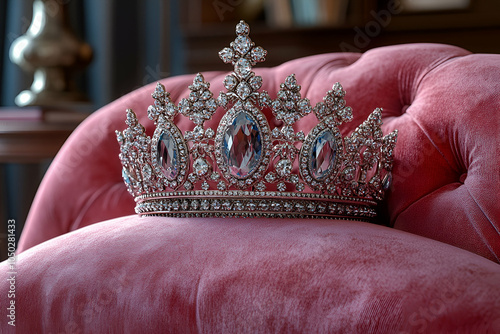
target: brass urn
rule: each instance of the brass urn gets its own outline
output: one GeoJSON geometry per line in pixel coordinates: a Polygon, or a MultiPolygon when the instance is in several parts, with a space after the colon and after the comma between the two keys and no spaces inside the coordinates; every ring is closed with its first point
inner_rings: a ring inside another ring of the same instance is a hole
{"type": "Polygon", "coordinates": [[[74,72],[87,66],[92,58],[92,50],[90,46],[78,38],[70,28],[67,12],[67,6],[64,1],[46,0],[33,0],[33,17],[30,25],[26,33],[15,40],[10,49],[10,59],[24,70],[33,74],[33,82],[30,89],[21,92],[15,99],[15,103],[20,106],[35,106],[68,108],[73,105],[88,101],[84,94],[78,91],[73,76],[74,72]]]}

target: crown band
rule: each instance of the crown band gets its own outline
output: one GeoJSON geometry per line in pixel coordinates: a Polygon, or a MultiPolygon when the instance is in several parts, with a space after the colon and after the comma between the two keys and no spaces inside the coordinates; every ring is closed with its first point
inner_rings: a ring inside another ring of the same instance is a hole
{"type": "Polygon", "coordinates": [[[136,198],[136,212],[140,215],[155,215],[185,217],[233,216],[242,217],[258,217],[343,218],[369,220],[376,216],[375,207],[390,185],[393,155],[397,137],[397,130],[383,137],[381,129],[381,109],[377,109],[349,136],[342,138],[338,125],[352,120],[352,108],[345,106],[345,92],[338,82],[314,108],[307,98],[302,98],[295,76],[290,74],[281,85],[275,100],[265,91],[259,92],[263,80],[252,71],[252,66],[265,60],[267,52],[253,43],[248,36],[249,28],[242,20],[236,27],[237,38],[219,53],[221,60],[234,66],[234,71],[225,77],[224,84],[227,91],[215,99],[208,83],[201,74],[197,74],[189,88],[191,93],[176,106],[162,84],[158,83],[152,95],[155,101],[148,109],[148,117],[157,125],[153,137],[148,137],[133,110],[127,110],[127,130],[116,131],[120,149],[120,159],[123,166],[122,175],[129,192],[136,198]],[[318,123],[307,135],[292,128],[295,122],[312,114],[316,116],[318,123]],[[187,117],[195,124],[193,130],[182,132],[173,121],[179,115],[187,117]],[[220,109],[225,109],[216,130],[203,126],[220,109]],[[263,111],[267,107],[276,119],[282,121],[283,125],[272,128],[263,111]]]}
{"type": "Polygon", "coordinates": [[[214,190],[208,191],[193,191],[157,193],[150,195],[145,195],[137,197],[137,213],[147,216],[202,217],[214,216],[219,217],[250,217],[255,216],[279,218],[295,217],[300,218],[357,218],[361,220],[366,220],[375,217],[376,213],[372,206],[376,205],[376,202],[358,199],[346,198],[338,196],[322,196],[318,194],[287,193],[280,192],[236,191],[218,191],[214,190]]]}

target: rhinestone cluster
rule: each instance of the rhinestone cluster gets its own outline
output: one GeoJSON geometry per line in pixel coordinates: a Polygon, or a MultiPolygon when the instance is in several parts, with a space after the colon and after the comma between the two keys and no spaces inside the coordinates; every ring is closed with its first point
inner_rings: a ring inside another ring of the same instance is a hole
{"type": "Polygon", "coordinates": [[[331,196],[314,196],[314,194],[281,193],[277,192],[224,191],[188,191],[190,192],[158,193],[151,197],[139,197],[136,209],[137,213],[143,215],[164,215],[180,217],[184,216],[189,217],[226,216],[241,217],[260,216],[280,218],[292,217],[327,218],[343,218],[354,217],[361,220],[374,218],[376,213],[372,206],[374,202],[364,201],[355,201],[347,198],[343,199],[331,196]]]}
{"type": "Polygon", "coordinates": [[[374,207],[390,186],[393,155],[397,137],[397,130],[383,137],[381,129],[381,109],[377,109],[348,137],[342,138],[339,128],[340,124],[352,121],[352,109],[345,104],[345,92],[339,83],[335,83],[320,103],[312,106],[309,99],[303,97],[294,73],[286,77],[274,99],[265,91],[260,91],[263,79],[252,71],[252,67],[265,60],[267,53],[262,47],[255,45],[249,36],[249,26],[242,20],[236,27],[236,39],[218,53],[223,62],[233,65],[234,70],[224,78],[225,91],[215,98],[202,74],[197,74],[189,88],[191,93],[176,106],[162,84],[158,83],[152,95],[155,103],[148,108],[148,117],[157,125],[152,138],[148,137],[133,110],[127,110],[127,129],[116,133],[121,148],[122,176],[129,191],[137,200],[136,212],[141,215],[194,216],[222,216],[309,217],[372,219],[375,215],[374,207]],[[312,114],[316,116],[318,123],[307,135],[294,129],[295,122],[312,114]],[[181,132],[174,120],[179,114],[194,123],[194,130],[181,132]],[[221,108],[224,112],[216,129],[205,127],[204,123],[212,118],[221,108]],[[263,111],[267,107],[282,125],[271,127],[263,111]]]}

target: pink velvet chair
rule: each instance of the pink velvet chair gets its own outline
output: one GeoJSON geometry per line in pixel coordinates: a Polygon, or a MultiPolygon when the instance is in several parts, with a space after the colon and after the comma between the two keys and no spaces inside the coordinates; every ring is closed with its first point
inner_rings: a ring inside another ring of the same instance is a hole
{"type": "MultiPolygon", "coordinates": [[[[125,108],[133,108],[150,135],[154,126],[146,117],[154,84],[138,89],[96,112],[73,133],[52,163],[38,191],[20,240],[16,281],[16,331],[23,333],[186,333],[191,332],[214,333],[338,333],[402,333],[443,332],[500,333],[500,138],[500,55],[474,54],[454,46],[431,44],[410,44],[373,49],[363,54],[351,53],[324,54],[295,60],[274,68],[254,68],[264,79],[263,89],[275,97],[280,82],[294,72],[304,95],[316,104],[337,80],[347,92],[346,101],[354,109],[354,120],[342,127],[345,136],[377,107],[383,107],[384,134],[398,128],[393,184],[380,210],[378,225],[348,220],[199,218],[137,217],[134,213],[134,202],[123,184],[115,131],[125,129],[125,108]]],[[[162,80],[175,103],[186,96],[194,74],[162,80]]],[[[203,73],[215,94],[223,90],[224,72],[203,73]]],[[[5,279],[0,280],[1,308],[5,314],[9,284],[5,279]]],[[[1,333],[14,332],[2,314],[1,333]]],[[[9,271],[9,262],[0,263],[1,272],[9,271]]]]}

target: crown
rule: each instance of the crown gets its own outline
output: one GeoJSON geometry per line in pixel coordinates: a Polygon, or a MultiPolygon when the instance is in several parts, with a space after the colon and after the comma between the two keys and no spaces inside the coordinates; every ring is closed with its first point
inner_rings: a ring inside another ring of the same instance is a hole
{"type": "Polygon", "coordinates": [[[219,58],[234,66],[234,71],[225,77],[224,85],[227,90],[215,98],[202,74],[197,74],[189,88],[191,93],[176,106],[162,84],[158,83],[152,95],[155,103],[147,109],[148,117],[157,125],[153,135],[149,137],[131,109],[127,109],[126,130],[116,132],[121,149],[119,157],[123,166],[122,175],[129,192],[135,197],[137,214],[185,217],[233,216],[242,217],[263,217],[342,218],[369,220],[376,216],[375,207],[389,187],[392,179],[393,152],[397,137],[397,130],[383,137],[381,129],[381,109],[377,109],[347,137],[343,138],[339,129],[341,123],[352,121],[352,109],[345,104],[345,90],[336,82],[323,99],[313,107],[308,99],[302,97],[294,74],[289,75],[281,85],[276,98],[272,99],[266,91],[259,91],[263,79],[252,71],[252,66],[264,61],[268,51],[254,44],[249,37],[249,26],[242,20],[236,27],[237,38],[219,53],[219,58]],[[296,132],[293,126],[302,117],[317,117],[317,123],[307,135],[302,131],[296,132]],[[195,128],[183,133],[174,121],[180,117],[189,118],[195,128]],[[218,112],[222,113],[217,129],[204,126],[218,112]],[[266,109],[271,111],[279,126],[272,127],[264,113],[266,109]]]}

